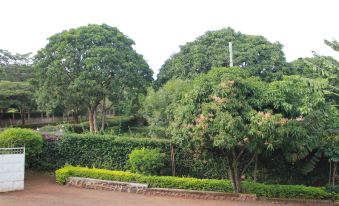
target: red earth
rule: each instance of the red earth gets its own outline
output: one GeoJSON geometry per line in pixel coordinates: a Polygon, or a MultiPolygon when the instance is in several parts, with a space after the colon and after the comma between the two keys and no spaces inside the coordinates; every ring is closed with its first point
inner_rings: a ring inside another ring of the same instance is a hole
{"type": "Polygon", "coordinates": [[[65,186],[61,186],[56,184],[53,176],[39,173],[30,173],[25,181],[25,188],[23,191],[19,191],[4,193],[0,193],[0,206],[91,206],[95,205],[100,206],[134,206],[138,205],[143,206],[153,206],[157,205],[164,206],[238,206],[262,206],[277,205],[279,204],[262,203],[258,202],[252,203],[244,202],[211,200],[189,199],[170,197],[146,196],[138,194],[134,194],[119,192],[104,191],[83,189],[65,186]]]}

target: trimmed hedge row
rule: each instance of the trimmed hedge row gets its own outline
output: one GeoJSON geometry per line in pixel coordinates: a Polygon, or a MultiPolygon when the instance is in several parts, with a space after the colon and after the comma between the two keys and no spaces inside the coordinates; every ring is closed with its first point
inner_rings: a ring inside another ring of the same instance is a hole
{"type": "Polygon", "coordinates": [[[60,169],[55,172],[56,176],[56,182],[59,184],[65,184],[68,177],[72,176],[81,177],[92,178],[96,179],[117,181],[130,182],[147,183],[150,187],[157,188],[173,188],[182,189],[203,190],[207,191],[232,192],[232,186],[229,180],[200,179],[194,178],[188,178],[168,176],[147,176],[129,172],[119,171],[114,171],[102,169],[89,168],[69,166],[64,166],[66,167],[60,169]]]}
{"type": "MultiPolygon", "coordinates": [[[[166,154],[165,160],[169,160],[169,150],[170,144],[169,140],[154,139],[146,138],[133,138],[121,136],[84,134],[69,134],[65,133],[60,139],[51,141],[47,140],[45,145],[52,149],[53,153],[49,152],[49,150],[45,150],[42,158],[43,162],[48,159],[48,162],[43,165],[54,165],[54,168],[46,168],[49,169],[54,169],[62,167],[67,164],[101,168],[119,170],[123,170],[128,169],[128,155],[136,148],[145,148],[152,149],[156,148],[166,154]]],[[[163,171],[163,173],[168,173],[171,171],[163,171]]]]}
{"type": "MultiPolygon", "coordinates": [[[[59,184],[65,184],[68,177],[72,176],[108,180],[130,182],[147,183],[150,187],[157,188],[170,188],[185,189],[211,191],[226,192],[232,192],[232,186],[230,180],[201,179],[166,176],[145,176],[143,175],[120,171],[113,171],[102,169],[92,169],[81,167],[67,166],[60,169],[55,172],[56,176],[56,182],[59,184]]],[[[268,185],[259,183],[255,183],[244,181],[242,183],[243,192],[256,194],[257,196],[271,198],[291,198],[314,199],[334,199],[335,193],[326,192],[323,188],[312,187],[308,187],[300,185],[268,185]]]]}
{"type": "Polygon", "coordinates": [[[275,198],[289,198],[312,199],[334,199],[335,197],[335,193],[328,192],[323,188],[315,187],[311,187],[300,185],[271,185],[259,183],[248,182],[244,181],[241,185],[244,193],[254,193],[258,196],[260,197],[275,198]]]}
{"type": "MultiPolygon", "coordinates": [[[[161,175],[171,175],[170,152],[170,140],[151,138],[136,138],[124,136],[110,135],[76,134],[65,133],[62,137],[56,139],[45,137],[43,152],[40,159],[41,165],[38,169],[45,170],[54,170],[62,167],[67,164],[117,170],[124,170],[129,169],[128,156],[134,149],[146,148],[147,149],[158,149],[160,152],[165,154],[164,160],[165,166],[160,172],[161,175]]],[[[218,178],[223,177],[227,174],[226,169],[223,164],[222,160],[210,158],[208,159],[198,158],[192,159],[193,155],[191,151],[185,148],[174,146],[176,170],[177,175],[185,176],[189,175],[190,176],[202,178],[218,178]]]]}

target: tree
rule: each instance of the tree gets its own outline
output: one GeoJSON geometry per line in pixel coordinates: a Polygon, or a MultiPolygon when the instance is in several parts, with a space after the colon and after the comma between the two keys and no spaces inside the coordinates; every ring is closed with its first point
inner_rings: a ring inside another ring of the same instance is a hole
{"type": "MultiPolygon", "coordinates": [[[[313,51],[314,57],[308,58],[300,58],[297,60],[292,62],[291,65],[290,74],[299,74],[313,79],[318,78],[322,78],[326,80],[321,84],[315,85],[325,93],[327,101],[331,103],[335,107],[339,108],[339,62],[332,57],[319,55],[313,51]]],[[[339,53],[339,43],[335,40],[331,41],[325,40],[325,43],[339,53]]]]}
{"type": "Polygon", "coordinates": [[[184,96],[191,88],[191,84],[190,81],[177,79],[173,79],[164,84],[159,90],[155,91],[151,88],[148,89],[147,95],[143,101],[143,106],[142,104],[141,112],[147,120],[151,127],[161,127],[166,128],[169,126],[169,122],[174,119],[176,105],[184,96]]]}
{"type": "Polygon", "coordinates": [[[299,76],[286,77],[281,80],[268,83],[261,80],[257,77],[251,77],[251,72],[238,68],[221,68],[212,70],[206,74],[200,76],[193,80],[193,87],[177,105],[176,115],[170,126],[174,140],[180,144],[190,147],[197,153],[207,152],[211,150],[219,151],[218,155],[226,159],[228,170],[228,174],[233,184],[234,192],[241,192],[240,180],[259,153],[276,149],[283,149],[286,158],[291,158],[295,161],[304,157],[315,147],[311,144],[319,137],[309,132],[309,128],[317,128],[316,122],[304,121],[312,112],[324,106],[324,99],[321,92],[313,89],[299,76]]]}
{"type": "MultiPolygon", "coordinates": [[[[311,155],[307,156],[301,165],[301,172],[306,175],[312,171],[313,171],[316,165],[322,158],[326,158],[329,162],[329,181],[333,186],[338,172],[336,166],[339,159],[338,146],[337,142],[338,142],[339,129],[338,125],[339,87],[339,62],[332,57],[319,55],[315,52],[313,52],[314,57],[308,58],[299,58],[298,60],[291,62],[291,66],[288,74],[298,74],[312,79],[313,80],[307,79],[307,83],[311,86],[323,92],[325,99],[333,108],[322,108],[327,112],[314,112],[312,117],[309,121],[315,122],[319,125],[317,129],[312,129],[313,134],[317,133],[320,138],[318,139],[311,155]]],[[[335,40],[331,41],[325,40],[324,43],[339,53],[339,43],[335,40]]]]}
{"type": "Polygon", "coordinates": [[[281,72],[279,71],[286,63],[284,54],[282,50],[282,46],[279,42],[272,43],[262,36],[246,35],[239,32],[235,32],[232,28],[226,28],[216,31],[209,31],[192,42],[189,42],[180,47],[180,51],[171,57],[162,65],[156,82],[158,87],[170,79],[175,78],[188,79],[196,76],[201,73],[205,73],[214,67],[230,66],[228,43],[233,41],[233,59],[234,65],[244,68],[249,68],[253,75],[259,76],[265,79],[275,79],[281,77],[281,72]]]}
{"type": "Polygon", "coordinates": [[[34,95],[34,91],[32,85],[26,82],[16,82],[4,81],[0,81],[0,109],[2,109],[2,114],[3,114],[5,110],[12,107],[13,108],[17,108],[19,111],[21,116],[21,120],[23,125],[25,124],[25,113],[31,110],[35,106],[34,95]]]}
{"type": "Polygon", "coordinates": [[[45,103],[38,97],[40,103],[49,104],[51,108],[55,107],[53,101],[61,102],[64,106],[77,108],[82,105],[87,106],[89,117],[90,132],[97,132],[96,119],[96,111],[100,102],[106,98],[116,100],[121,98],[127,92],[134,91],[143,92],[152,78],[152,72],[143,58],[131,46],[135,43],[116,28],[104,24],[102,25],[90,25],[73,29],[56,34],[50,37],[48,43],[45,48],[41,49],[35,57],[35,65],[39,78],[37,84],[38,89],[37,94],[38,96],[42,95],[48,98],[45,103]]]}

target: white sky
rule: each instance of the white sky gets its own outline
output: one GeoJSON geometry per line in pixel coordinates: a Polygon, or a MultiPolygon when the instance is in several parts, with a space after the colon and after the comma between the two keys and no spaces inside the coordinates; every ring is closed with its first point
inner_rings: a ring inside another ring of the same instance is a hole
{"type": "Polygon", "coordinates": [[[312,49],[320,54],[329,55],[339,59],[338,53],[334,52],[323,43],[323,39],[339,39],[339,0],[119,0],[2,0],[0,4],[0,48],[19,53],[35,52],[46,45],[48,37],[63,30],[74,28],[92,23],[100,24],[104,23],[117,28],[136,42],[135,49],[144,56],[155,73],[169,56],[175,52],[179,51],[179,46],[194,39],[209,30],[215,30],[230,26],[236,30],[246,34],[262,35],[272,42],[278,41],[284,45],[284,51],[289,62],[299,57],[311,56],[312,49]]]}

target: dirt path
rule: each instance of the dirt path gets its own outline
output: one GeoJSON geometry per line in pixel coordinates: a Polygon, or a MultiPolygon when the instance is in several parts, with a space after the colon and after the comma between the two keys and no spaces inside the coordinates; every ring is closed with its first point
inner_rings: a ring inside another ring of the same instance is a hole
{"type": "Polygon", "coordinates": [[[0,193],[0,206],[114,206],[156,206],[205,206],[268,206],[273,204],[263,203],[247,203],[231,201],[201,200],[166,197],[145,196],[143,195],[119,192],[101,191],[73,188],[74,187],[60,186],[55,184],[53,177],[46,175],[39,174],[30,175],[25,182],[25,190],[21,191],[5,193],[0,193]]]}

